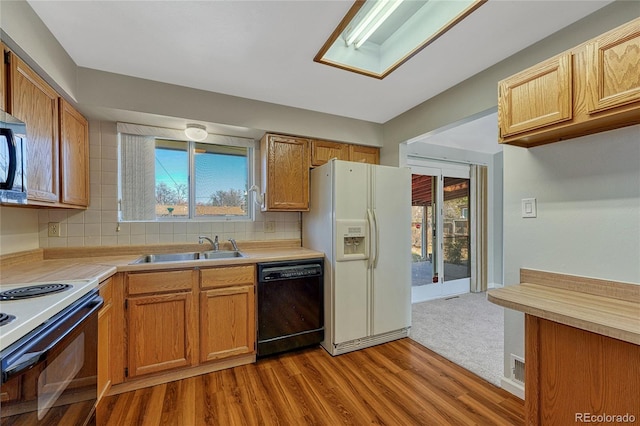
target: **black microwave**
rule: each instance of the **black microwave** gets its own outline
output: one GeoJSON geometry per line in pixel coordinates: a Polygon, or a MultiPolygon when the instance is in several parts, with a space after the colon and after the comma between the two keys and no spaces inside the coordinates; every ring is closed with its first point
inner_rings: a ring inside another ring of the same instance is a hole
{"type": "Polygon", "coordinates": [[[0,203],[5,204],[27,204],[27,199],[26,152],[26,125],[22,122],[14,117],[0,110],[0,203]]]}

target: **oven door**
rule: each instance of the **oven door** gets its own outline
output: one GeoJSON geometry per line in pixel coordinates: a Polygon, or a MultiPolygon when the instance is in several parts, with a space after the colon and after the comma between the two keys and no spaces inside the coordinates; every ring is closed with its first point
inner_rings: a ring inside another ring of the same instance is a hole
{"type": "Polygon", "coordinates": [[[85,425],[93,421],[97,396],[97,312],[103,302],[96,292],[92,292],[75,303],[70,307],[2,352],[2,384],[0,390],[0,425],[20,424],[39,425],[85,425]]]}

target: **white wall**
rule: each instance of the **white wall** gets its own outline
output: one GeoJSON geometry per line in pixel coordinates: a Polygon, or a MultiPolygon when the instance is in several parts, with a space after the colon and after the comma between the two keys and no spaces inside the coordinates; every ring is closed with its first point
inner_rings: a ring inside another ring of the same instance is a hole
{"type": "MultiPolygon", "coordinates": [[[[504,252],[505,286],[519,283],[519,268],[528,268],[640,284],[640,127],[639,125],[528,149],[504,146],[504,252]],[[521,218],[521,198],[537,198],[537,218],[521,218]]],[[[505,374],[509,373],[508,361],[511,353],[523,356],[524,338],[523,314],[506,309],[505,314],[505,374]]]]}
{"type": "Polygon", "coordinates": [[[37,226],[38,220],[38,213],[37,209],[18,207],[12,207],[2,206],[0,209],[0,255],[22,251],[36,249],[39,247],[37,226]]]}

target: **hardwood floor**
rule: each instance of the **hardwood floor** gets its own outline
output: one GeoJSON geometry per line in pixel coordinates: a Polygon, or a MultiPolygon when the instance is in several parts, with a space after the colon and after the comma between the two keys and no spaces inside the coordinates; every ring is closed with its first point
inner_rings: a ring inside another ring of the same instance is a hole
{"type": "Polygon", "coordinates": [[[454,364],[410,339],[405,339],[334,357],[321,348],[313,348],[262,359],[256,363],[104,398],[98,409],[98,425],[335,425],[339,424],[352,425],[523,425],[524,402],[454,364]]]}

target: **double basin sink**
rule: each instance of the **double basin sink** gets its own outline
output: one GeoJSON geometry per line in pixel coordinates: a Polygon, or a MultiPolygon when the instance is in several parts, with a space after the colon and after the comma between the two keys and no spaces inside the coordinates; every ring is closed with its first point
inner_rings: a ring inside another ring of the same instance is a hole
{"type": "Polygon", "coordinates": [[[131,263],[134,264],[149,263],[172,262],[183,261],[202,260],[225,259],[243,257],[245,256],[240,251],[226,250],[209,250],[211,251],[197,252],[173,253],[149,254],[144,255],[131,263]]]}

